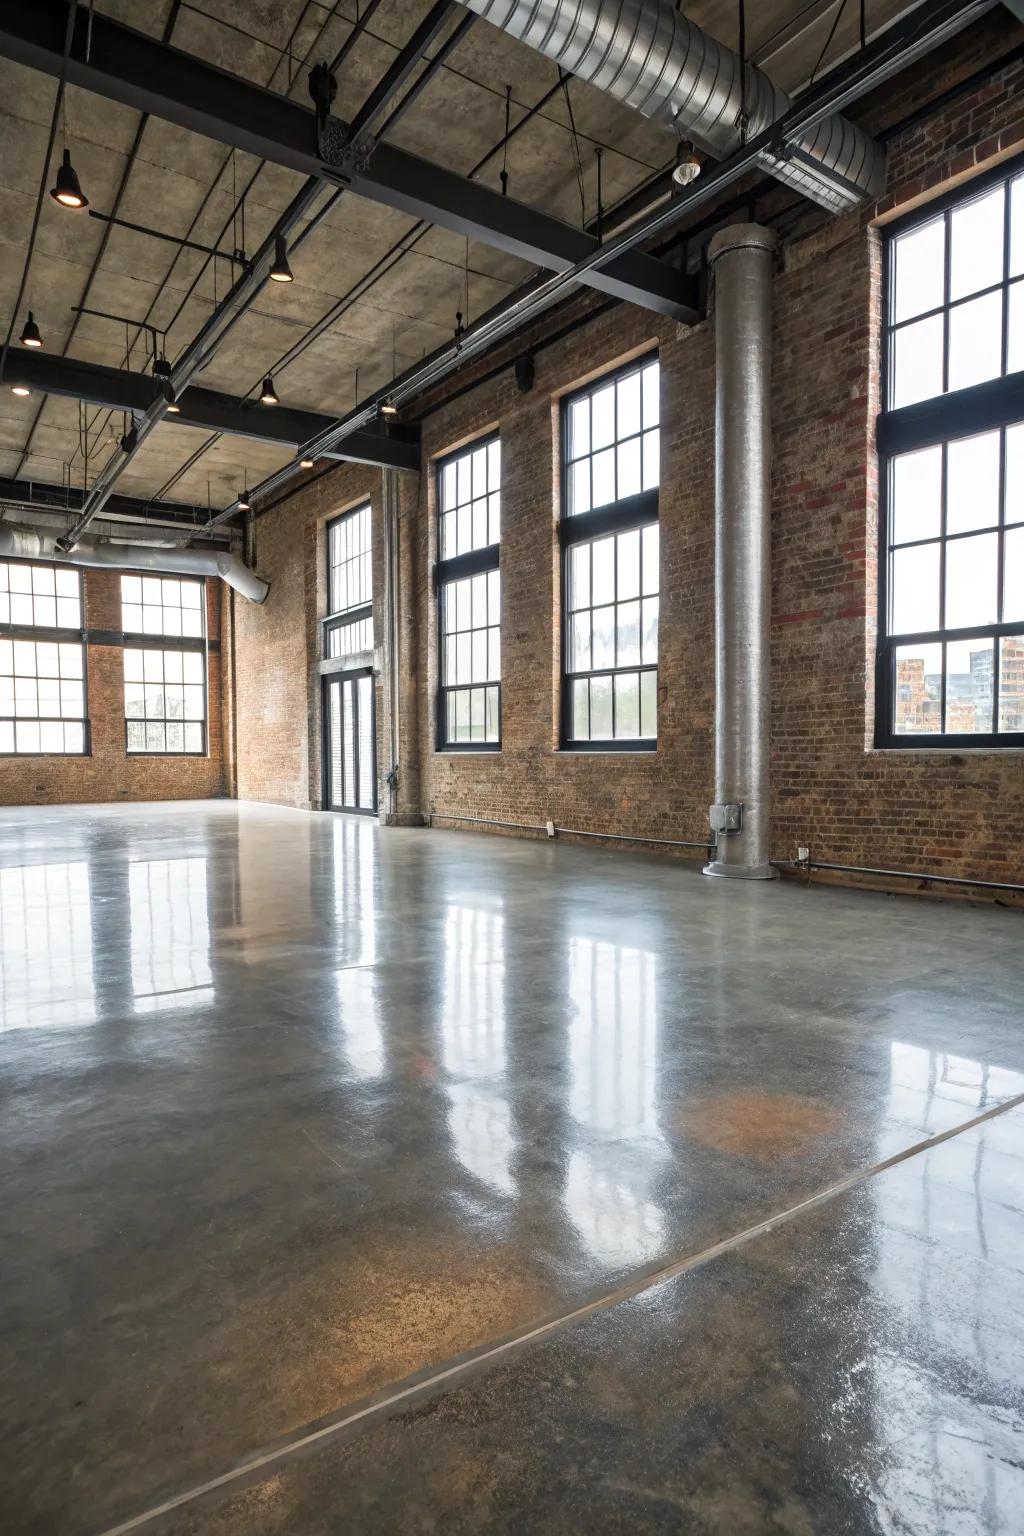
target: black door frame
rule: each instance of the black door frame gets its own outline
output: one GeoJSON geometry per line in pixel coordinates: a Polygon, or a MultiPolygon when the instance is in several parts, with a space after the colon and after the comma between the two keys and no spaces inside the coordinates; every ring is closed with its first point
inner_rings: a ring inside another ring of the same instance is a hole
{"type": "Polygon", "coordinates": [[[327,673],[322,677],[321,714],[322,809],[339,814],[354,814],[376,817],[378,812],[376,717],[376,692],[373,669],[369,666],[327,673]],[[358,680],[363,677],[370,678],[371,747],[373,799],[372,808],[356,806],[335,806],[331,800],[331,772],[332,744],[330,702],[329,694],[331,686],[341,687],[347,680],[356,684],[353,691],[353,728],[355,739],[354,763],[355,769],[355,799],[360,799],[359,722],[359,695],[358,680]]]}

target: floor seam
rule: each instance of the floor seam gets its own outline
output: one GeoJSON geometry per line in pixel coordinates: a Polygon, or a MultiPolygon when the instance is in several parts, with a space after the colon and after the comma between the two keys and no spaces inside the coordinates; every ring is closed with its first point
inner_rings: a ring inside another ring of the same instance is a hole
{"type": "Polygon", "coordinates": [[[632,1276],[629,1280],[558,1315],[494,1343],[481,1346],[407,1379],[362,1404],[344,1409],[269,1450],[254,1455],[227,1471],[156,1505],[122,1523],[104,1529],[98,1536],[127,1536],[212,1493],[262,1480],[279,1463],[340,1438],[357,1427],[366,1428],[401,1406],[429,1396],[461,1377],[564,1331],[588,1317],[596,1315],[731,1252],[884,1173],[1000,1115],[1024,1105],[1023,1092],[996,1104],[961,1124],[938,1133],[831,1184],[791,1206],[698,1251],[632,1276]]]}

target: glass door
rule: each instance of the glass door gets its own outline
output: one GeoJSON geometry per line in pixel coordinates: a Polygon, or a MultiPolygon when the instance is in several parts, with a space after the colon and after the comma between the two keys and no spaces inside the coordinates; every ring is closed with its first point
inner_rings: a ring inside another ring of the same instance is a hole
{"type": "Polygon", "coordinates": [[[325,679],[323,717],[325,780],[324,807],[330,810],[377,814],[375,718],[375,700],[372,672],[346,673],[325,679]]]}

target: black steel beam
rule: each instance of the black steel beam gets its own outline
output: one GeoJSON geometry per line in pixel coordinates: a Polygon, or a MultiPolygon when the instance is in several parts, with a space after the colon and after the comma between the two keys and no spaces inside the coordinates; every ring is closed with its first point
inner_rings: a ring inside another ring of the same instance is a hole
{"type": "MultiPolygon", "coordinates": [[[[348,187],[359,195],[491,245],[554,272],[568,271],[595,252],[598,242],[590,234],[390,144],[377,142],[370,153],[349,154],[349,124],[330,116],[319,139],[314,111],[103,16],[79,9],[70,56],[65,62],[63,46],[68,14],[67,0],[33,0],[33,4],[0,7],[0,53],[30,67],[67,80],[100,96],[126,104],[305,175],[348,187]]],[[[690,278],[663,262],[641,251],[631,250],[587,269],[581,280],[600,290],[689,324],[700,318],[690,278]]]]}
{"type": "MultiPolygon", "coordinates": [[[[104,514],[123,520],[132,520],[142,523],[155,521],[182,526],[199,531],[206,528],[207,510],[182,503],[155,501],[114,493],[109,497],[104,514]]],[[[42,511],[76,513],[82,509],[82,493],[79,489],[48,484],[28,479],[0,477],[0,503],[13,502],[42,511]]]]}
{"type": "MultiPolygon", "coordinates": [[[[149,376],[76,359],[20,349],[9,351],[4,380],[8,385],[23,384],[38,392],[84,400],[90,404],[135,415],[146,412],[161,392],[156,381],[149,376]]],[[[165,422],[235,435],[292,449],[324,431],[334,418],[285,406],[270,407],[198,386],[188,386],[179,398],[180,413],[164,417],[165,422]]],[[[399,469],[420,468],[419,429],[374,423],[359,430],[331,450],[329,457],[399,469]]]]}

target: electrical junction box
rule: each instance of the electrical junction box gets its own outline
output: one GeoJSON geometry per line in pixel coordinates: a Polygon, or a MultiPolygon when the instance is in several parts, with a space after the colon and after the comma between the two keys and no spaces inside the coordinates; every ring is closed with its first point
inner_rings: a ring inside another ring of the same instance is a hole
{"type": "Polygon", "coordinates": [[[740,832],[742,824],[742,804],[737,803],[711,805],[709,816],[710,826],[713,831],[720,834],[740,832]]]}

